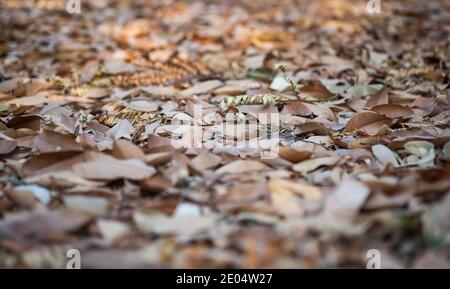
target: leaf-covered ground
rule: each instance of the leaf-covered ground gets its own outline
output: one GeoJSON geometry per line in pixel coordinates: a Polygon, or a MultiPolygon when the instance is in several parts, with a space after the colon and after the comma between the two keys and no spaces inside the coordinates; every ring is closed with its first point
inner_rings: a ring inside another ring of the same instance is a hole
{"type": "Polygon", "coordinates": [[[136,1],[113,0],[81,1],[82,14],[68,14],[61,0],[1,0],[0,9],[0,267],[65,268],[67,249],[80,249],[83,268],[161,268],[330,268],[365,267],[369,249],[379,249],[383,268],[450,267],[450,96],[449,92],[450,2],[434,0],[382,1],[382,14],[368,14],[365,1],[332,0],[328,1],[136,1]],[[259,125],[266,125],[257,113],[279,113],[279,149],[276,158],[261,158],[261,149],[245,146],[259,139],[255,129],[245,127],[245,119],[259,119],[259,125]],[[220,129],[227,112],[238,133],[220,129]],[[218,146],[223,138],[234,141],[234,147],[218,146]],[[195,105],[201,105],[203,117],[194,119],[195,105]],[[183,137],[181,145],[175,146],[172,140],[179,134],[183,137]],[[201,139],[194,134],[193,127],[202,130],[201,139]]]}

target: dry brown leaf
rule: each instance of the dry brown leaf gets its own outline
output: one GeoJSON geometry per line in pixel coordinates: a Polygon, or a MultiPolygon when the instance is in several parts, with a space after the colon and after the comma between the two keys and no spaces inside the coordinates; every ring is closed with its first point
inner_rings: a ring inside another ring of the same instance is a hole
{"type": "Polygon", "coordinates": [[[58,211],[48,211],[31,213],[13,218],[0,221],[0,232],[4,239],[20,240],[32,242],[37,239],[42,239],[69,233],[78,229],[88,222],[90,218],[86,215],[67,210],[60,210],[58,211]]]}
{"type": "Polygon", "coordinates": [[[307,173],[315,170],[323,166],[333,166],[337,164],[340,159],[340,157],[317,157],[319,158],[315,158],[303,161],[295,165],[294,165],[292,169],[297,172],[303,173],[307,173]]]}
{"type": "Polygon", "coordinates": [[[162,137],[155,134],[153,134],[148,138],[147,143],[147,145],[150,153],[165,152],[171,152],[175,150],[175,149],[172,144],[171,139],[166,137],[162,137]]]}
{"type": "Polygon", "coordinates": [[[93,160],[86,162],[73,165],[72,170],[78,175],[87,179],[100,180],[113,180],[121,178],[135,180],[141,180],[152,176],[156,171],[153,167],[146,165],[143,161],[134,159],[126,160],[119,160],[105,155],[97,157],[93,160]]]}
{"type": "Polygon", "coordinates": [[[6,124],[9,128],[13,128],[17,129],[22,128],[27,128],[33,130],[39,130],[41,125],[41,117],[36,115],[29,115],[27,116],[18,116],[13,118],[6,123],[6,124]]]}
{"type": "Polygon", "coordinates": [[[327,128],[321,124],[316,122],[306,122],[308,123],[301,124],[297,126],[296,127],[294,131],[295,134],[302,135],[308,134],[319,135],[327,135],[331,133],[331,130],[327,128]]]}
{"type": "Polygon", "coordinates": [[[44,131],[33,139],[33,146],[41,153],[63,152],[67,152],[74,151],[72,152],[82,151],[83,147],[79,144],[71,137],[68,135],[61,134],[53,131],[47,130],[42,130],[44,131]]]}
{"type": "Polygon", "coordinates": [[[110,242],[113,242],[129,233],[129,226],[125,223],[112,220],[105,219],[101,219],[96,222],[96,226],[97,226],[104,239],[105,239],[110,242]]]}
{"type": "Polygon", "coordinates": [[[375,106],[388,104],[389,103],[388,94],[389,90],[385,87],[379,91],[369,98],[366,103],[365,107],[368,109],[370,109],[375,106]]]}
{"type": "Polygon", "coordinates": [[[210,153],[206,152],[202,152],[202,153],[190,161],[190,166],[191,166],[196,170],[201,172],[201,171],[215,168],[223,161],[220,157],[210,153]]]}
{"type": "Polygon", "coordinates": [[[138,159],[143,160],[145,159],[145,155],[140,147],[129,142],[130,141],[122,140],[117,140],[114,144],[114,145],[113,149],[111,153],[115,158],[120,159],[138,159]]]}
{"type": "Polygon", "coordinates": [[[359,211],[364,204],[369,194],[369,189],[362,183],[348,178],[342,180],[342,182],[336,190],[330,197],[326,199],[323,215],[327,218],[330,218],[344,221],[352,219],[359,211]]]}
{"type": "Polygon", "coordinates": [[[312,151],[308,151],[297,149],[294,147],[279,147],[279,153],[280,157],[291,162],[296,163],[307,159],[311,157],[312,153],[312,151]]]}
{"type": "Polygon", "coordinates": [[[221,167],[215,171],[215,173],[220,174],[239,174],[248,172],[259,171],[264,170],[268,168],[264,163],[258,161],[252,160],[237,160],[221,167]]]}
{"type": "Polygon", "coordinates": [[[172,234],[184,236],[188,236],[196,234],[211,227],[215,224],[216,217],[212,216],[178,217],[171,217],[158,213],[147,213],[136,211],[133,216],[133,219],[139,229],[146,233],[167,234],[172,234]]]}
{"type": "Polygon", "coordinates": [[[17,142],[14,140],[0,140],[0,155],[4,154],[8,154],[15,150],[15,149],[17,146],[17,142]]]}
{"type": "Polygon", "coordinates": [[[184,90],[180,92],[181,95],[186,97],[189,96],[195,95],[208,93],[218,88],[219,87],[223,86],[223,82],[222,82],[218,80],[210,80],[208,81],[200,82],[191,87],[184,90]]]}
{"type": "Polygon", "coordinates": [[[344,131],[347,132],[353,132],[357,131],[369,135],[374,135],[378,134],[380,129],[383,125],[387,125],[391,123],[391,119],[384,116],[375,112],[370,112],[366,111],[358,113],[348,121],[344,131]]]}
{"type": "Polygon", "coordinates": [[[316,100],[326,100],[331,98],[334,96],[324,85],[319,82],[315,82],[310,84],[305,85],[301,88],[300,93],[301,97],[302,97],[309,100],[309,99],[316,100]]]}
{"type": "Polygon", "coordinates": [[[103,216],[107,214],[110,208],[110,204],[106,198],[100,197],[87,196],[79,195],[71,195],[69,196],[63,196],[63,200],[66,207],[74,211],[79,211],[85,213],[89,215],[98,216],[103,216]]]}
{"type": "Polygon", "coordinates": [[[396,104],[381,104],[383,105],[372,106],[371,110],[387,117],[392,119],[399,118],[406,118],[410,117],[414,115],[414,111],[412,109],[396,104]]]}

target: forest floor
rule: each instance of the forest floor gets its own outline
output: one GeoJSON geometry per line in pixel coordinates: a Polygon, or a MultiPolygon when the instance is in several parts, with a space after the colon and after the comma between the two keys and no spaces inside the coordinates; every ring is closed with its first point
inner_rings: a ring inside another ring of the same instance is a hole
{"type": "Polygon", "coordinates": [[[0,268],[65,268],[75,248],[81,254],[81,268],[367,268],[450,268],[450,91],[449,87],[450,47],[450,1],[381,1],[381,13],[366,10],[367,1],[345,0],[315,1],[169,1],[80,0],[81,11],[67,10],[63,0],[2,0],[0,10],[0,268]]]}

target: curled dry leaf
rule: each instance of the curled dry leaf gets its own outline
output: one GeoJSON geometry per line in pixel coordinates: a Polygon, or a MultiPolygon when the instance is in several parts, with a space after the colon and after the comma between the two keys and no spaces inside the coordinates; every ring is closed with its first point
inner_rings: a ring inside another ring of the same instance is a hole
{"type": "Polygon", "coordinates": [[[223,86],[223,82],[218,80],[210,80],[208,81],[200,82],[191,87],[180,92],[181,96],[190,96],[194,95],[203,94],[210,92],[219,87],[223,86]]]}
{"type": "Polygon", "coordinates": [[[379,91],[369,98],[365,106],[367,109],[371,109],[372,107],[381,105],[385,105],[389,103],[388,94],[389,89],[385,87],[379,91]]]}
{"type": "Polygon", "coordinates": [[[0,140],[0,155],[7,154],[8,154],[14,151],[17,146],[17,142],[14,140],[0,140]]]}
{"type": "Polygon", "coordinates": [[[143,161],[135,159],[125,160],[119,160],[105,155],[97,158],[91,161],[76,164],[72,166],[72,170],[78,175],[87,179],[100,180],[113,180],[121,178],[135,180],[141,180],[152,176],[156,171],[153,167],[146,165],[143,161]]]}
{"type": "Polygon", "coordinates": [[[339,161],[341,157],[317,157],[319,158],[315,158],[303,161],[293,166],[293,170],[297,172],[303,173],[307,173],[315,170],[323,166],[332,166],[336,165],[339,161]]]}
{"type": "Polygon", "coordinates": [[[332,98],[334,95],[322,84],[318,82],[313,82],[315,83],[308,84],[303,86],[300,91],[300,95],[307,100],[326,100],[332,98]]]}
{"type": "Polygon", "coordinates": [[[72,152],[83,151],[83,147],[79,144],[71,137],[63,134],[48,130],[43,130],[43,132],[36,136],[33,140],[33,145],[38,151],[42,153],[61,152],[72,152]]]}
{"type": "Polygon", "coordinates": [[[381,104],[383,105],[378,105],[371,108],[371,110],[387,117],[392,119],[401,118],[406,118],[410,117],[414,115],[414,111],[410,108],[406,107],[396,104],[381,104]]]}
{"type": "Polygon", "coordinates": [[[405,150],[412,154],[412,157],[407,159],[407,165],[418,165],[422,167],[426,167],[433,166],[435,157],[434,145],[432,143],[425,141],[411,141],[404,144],[405,150]]]}
{"type": "Polygon", "coordinates": [[[384,145],[380,144],[379,144],[372,146],[372,151],[374,155],[383,165],[387,165],[389,164],[395,167],[399,165],[398,161],[395,155],[389,148],[384,145]]]}

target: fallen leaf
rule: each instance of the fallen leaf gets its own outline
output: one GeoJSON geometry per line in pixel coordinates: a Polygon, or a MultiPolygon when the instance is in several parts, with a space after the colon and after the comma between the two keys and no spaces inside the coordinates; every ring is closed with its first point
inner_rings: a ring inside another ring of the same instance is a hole
{"type": "Polygon", "coordinates": [[[407,160],[408,165],[418,165],[422,167],[429,167],[434,165],[435,153],[433,144],[429,142],[425,141],[412,141],[405,143],[404,148],[410,153],[414,156],[414,157],[407,160]]]}
{"type": "Polygon", "coordinates": [[[117,140],[114,144],[112,152],[111,152],[114,157],[118,159],[138,159],[143,160],[145,159],[145,155],[140,147],[133,144],[128,141],[124,140],[120,139],[122,140],[117,140]]]}
{"type": "Polygon", "coordinates": [[[310,134],[319,135],[327,135],[331,133],[331,130],[327,128],[321,124],[316,122],[306,122],[308,123],[301,124],[297,126],[296,127],[294,131],[295,134],[300,135],[310,134]]]}
{"type": "Polygon", "coordinates": [[[369,189],[362,183],[352,179],[344,179],[337,189],[330,197],[326,199],[323,215],[326,219],[327,218],[342,220],[351,220],[359,211],[364,204],[369,194],[369,189]]]}
{"type": "Polygon", "coordinates": [[[50,203],[51,197],[51,193],[45,188],[35,185],[19,185],[21,186],[17,186],[13,189],[16,191],[30,191],[37,200],[46,205],[50,203]]]}
{"type": "Polygon", "coordinates": [[[115,75],[113,74],[127,73],[131,73],[136,71],[136,68],[131,64],[119,59],[111,59],[113,60],[109,60],[104,63],[104,73],[115,75]]]}
{"type": "Polygon", "coordinates": [[[448,222],[450,215],[450,195],[446,194],[442,199],[441,202],[427,207],[425,213],[422,217],[423,225],[423,232],[426,239],[433,240],[437,240],[446,243],[450,242],[450,225],[448,222]]]}
{"type": "Polygon", "coordinates": [[[61,152],[69,152],[74,151],[72,152],[82,151],[83,147],[79,144],[71,137],[68,135],[61,134],[53,131],[47,130],[43,130],[43,132],[36,136],[33,140],[33,145],[38,151],[42,153],[61,152]]]}
{"type": "Polygon", "coordinates": [[[168,234],[173,234],[183,236],[191,236],[209,228],[214,225],[216,218],[213,216],[181,217],[170,217],[160,213],[144,213],[139,211],[133,214],[133,219],[139,229],[147,233],[154,233],[163,235],[168,234]]]}
{"type": "Polygon", "coordinates": [[[119,239],[129,233],[130,230],[128,225],[125,223],[120,222],[112,220],[105,219],[101,219],[96,222],[96,224],[103,238],[111,242],[113,242],[119,239]]]}
{"type": "Polygon", "coordinates": [[[107,133],[112,139],[117,140],[125,136],[129,136],[134,130],[134,129],[131,123],[126,119],[122,119],[110,129],[107,133]]]}
{"type": "Polygon", "coordinates": [[[290,86],[289,82],[287,82],[282,74],[277,74],[277,76],[275,77],[270,85],[270,87],[273,91],[274,90],[281,92],[285,90],[290,87],[290,86]]]}
{"type": "Polygon", "coordinates": [[[215,171],[218,175],[225,174],[238,174],[255,171],[260,171],[268,168],[267,167],[267,166],[261,162],[252,160],[237,160],[221,167],[215,171]]]}
{"type": "Polygon", "coordinates": [[[327,88],[319,82],[313,82],[315,83],[308,84],[303,86],[300,91],[300,95],[304,98],[308,100],[326,100],[332,98],[334,95],[330,92],[329,92],[327,88]]]}

